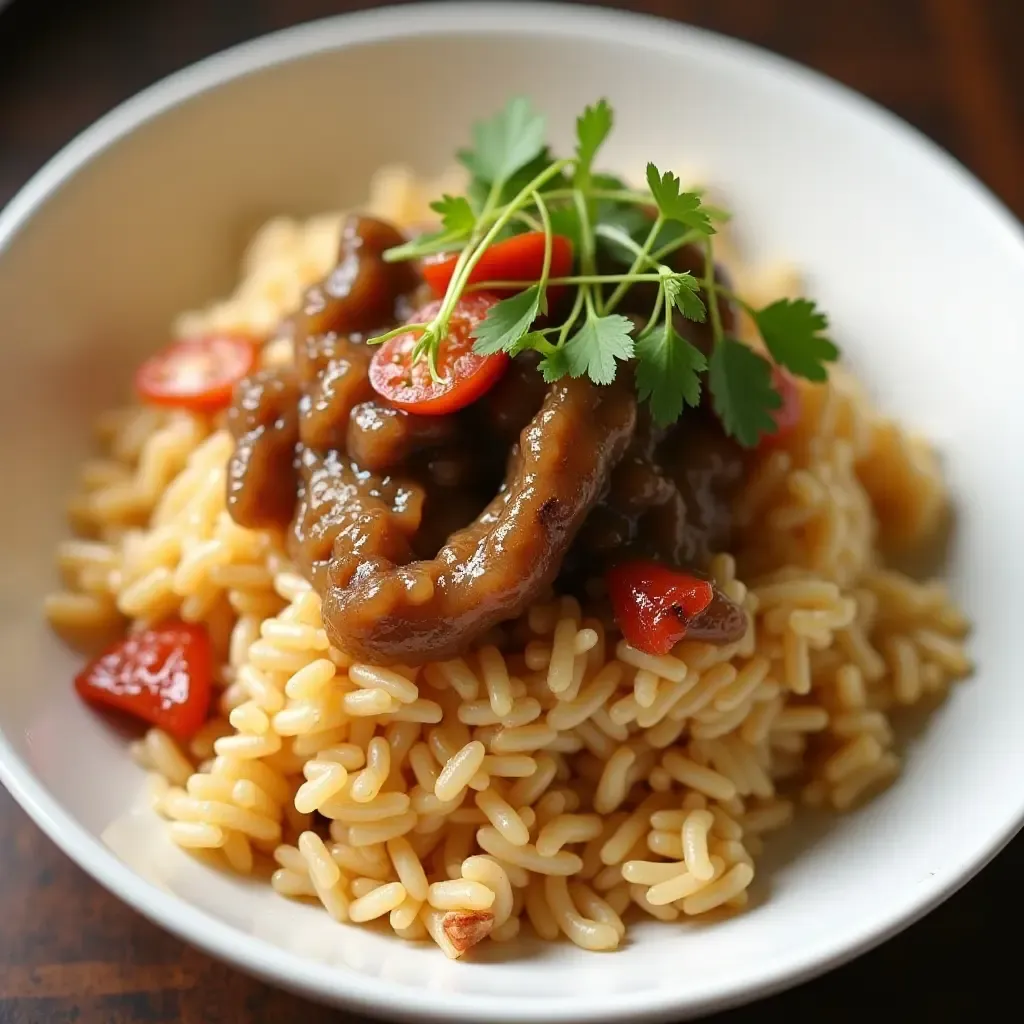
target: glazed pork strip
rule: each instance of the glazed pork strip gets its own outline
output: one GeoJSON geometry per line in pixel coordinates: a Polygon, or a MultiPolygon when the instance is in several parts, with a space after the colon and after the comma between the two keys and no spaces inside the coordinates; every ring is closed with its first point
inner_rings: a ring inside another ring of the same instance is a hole
{"type": "Polygon", "coordinates": [[[401,565],[402,548],[386,520],[389,513],[378,503],[336,536],[324,604],[324,619],[331,641],[355,656],[372,661],[397,661],[409,664],[454,657],[494,624],[518,616],[551,585],[579,528],[606,488],[608,475],[628,443],[636,422],[636,402],[627,387],[598,387],[587,381],[576,380],[552,386],[540,411],[525,429],[511,455],[506,480],[495,499],[474,522],[452,535],[434,559],[401,565]]]}

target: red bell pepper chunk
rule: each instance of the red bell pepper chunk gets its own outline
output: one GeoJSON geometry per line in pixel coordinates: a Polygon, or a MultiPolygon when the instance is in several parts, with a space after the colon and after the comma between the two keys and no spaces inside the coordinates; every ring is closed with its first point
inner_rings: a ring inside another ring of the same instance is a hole
{"type": "Polygon", "coordinates": [[[688,624],[711,604],[715,592],[710,582],[653,561],[637,560],[620,564],[607,572],[606,581],[616,621],[628,643],[636,649],[655,656],[667,654],[686,634],[688,624]]]}
{"type": "Polygon", "coordinates": [[[206,629],[198,624],[170,621],[125,637],[89,663],[75,679],[75,687],[81,698],[92,705],[114,708],[163,729],[179,740],[190,739],[206,721],[210,704],[213,669],[211,644],[206,629]]]}

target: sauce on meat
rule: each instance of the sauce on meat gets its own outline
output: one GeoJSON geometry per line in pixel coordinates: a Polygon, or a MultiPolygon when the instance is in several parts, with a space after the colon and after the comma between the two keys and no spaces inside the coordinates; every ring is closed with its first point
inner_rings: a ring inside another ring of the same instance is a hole
{"type": "MultiPolygon", "coordinates": [[[[414,307],[421,282],[410,264],[386,264],[381,253],[403,240],[395,229],[370,217],[349,217],[343,229],[338,266],[306,294],[301,310],[287,326],[295,349],[295,367],[258,371],[239,386],[228,420],[236,445],[228,473],[228,509],[241,526],[287,529],[290,553],[324,599],[324,623],[333,644],[364,661],[413,663],[456,656],[494,624],[518,616],[553,584],[578,590],[618,559],[640,555],[700,569],[729,540],[731,496],[742,474],[743,456],[709,416],[696,411],[668,430],[657,430],[636,403],[629,373],[605,388],[580,379],[545,385],[529,352],[517,358],[499,383],[479,401],[449,416],[416,416],[385,404],[369,386],[368,369],[373,352],[364,339],[403,321],[414,307]]],[[[694,625],[694,635],[721,643],[741,635],[746,623],[738,609],[719,598],[694,625]]]]}

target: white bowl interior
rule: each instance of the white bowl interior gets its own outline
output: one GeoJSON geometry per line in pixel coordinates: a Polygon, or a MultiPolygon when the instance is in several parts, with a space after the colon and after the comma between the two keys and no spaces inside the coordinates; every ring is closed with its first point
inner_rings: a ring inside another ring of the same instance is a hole
{"type": "Polygon", "coordinates": [[[1024,603],[1024,549],[1018,541],[1024,408],[1015,392],[1022,365],[1024,240],[1009,218],[967,175],[923,141],[858,99],[784,63],[707,34],[592,11],[540,10],[515,4],[445,10],[412,8],[311,27],[218,58],[134,102],[73,146],[0,219],[0,459],[5,471],[0,631],[7,666],[0,683],[0,759],[7,782],[72,855],[141,909],[191,940],[275,980],[327,999],[466,1020],[546,1020],[689,1012],[781,983],[861,946],[937,901],[1007,839],[1024,810],[1024,701],[1015,631],[1024,603]],[[827,825],[811,825],[768,862],[755,909],[714,927],[646,925],[614,956],[585,955],[569,945],[491,949],[485,961],[453,965],[430,949],[335,924],[323,913],[204,868],[169,846],[148,813],[135,813],[141,780],[120,736],[79,706],[69,684],[78,661],[48,634],[38,615],[41,597],[54,582],[51,560],[76,462],[88,451],[88,416],[122,397],[135,361],[161,343],[173,314],[228,289],[246,233],[269,214],[306,213],[358,202],[374,167],[401,159],[428,173],[445,167],[471,120],[500,106],[512,90],[530,94],[549,114],[553,142],[567,147],[574,117],[587,101],[608,95],[619,117],[607,163],[631,171],[646,161],[697,168],[726,195],[752,258],[795,260],[832,317],[837,337],[882,404],[932,436],[942,449],[960,515],[949,573],[978,625],[972,644],[981,667],[912,741],[903,779],[871,807],[827,825]],[[93,840],[116,823],[111,835],[126,867],[93,840]]]}

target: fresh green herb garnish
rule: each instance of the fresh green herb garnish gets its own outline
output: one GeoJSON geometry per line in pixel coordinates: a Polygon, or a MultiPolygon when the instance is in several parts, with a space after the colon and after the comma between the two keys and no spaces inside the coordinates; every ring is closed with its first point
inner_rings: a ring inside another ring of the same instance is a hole
{"type": "Polygon", "coordinates": [[[373,341],[381,341],[412,329],[420,331],[413,358],[426,359],[436,380],[436,355],[457,302],[470,289],[518,289],[494,305],[476,328],[474,350],[481,355],[538,351],[539,369],[546,381],[585,376],[599,386],[612,383],[622,362],[635,360],[636,391],[659,426],[676,422],[685,407],[699,404],[705,374],[713,404],[727,432],[748,447],[776,428],[773,413],[782,406],[769,359],[725,332],[719,305],[720,297],[735,302],[753,318],[772,360],[792,375],[816,381],[827,378],[827,364],[838,358],[838,349],[825,335],[828,320],[809,299],[781,300],[756,310],[715,278],[714,247],[715,224],[728,220],[728,213],[704,202],[701,192],[684,190],[678,176],[648,163],[645,189],[633,189],[616,177],[595,171],[595,160],[612,129],[615,115],[605,99],[585,109],[577,120],[574,156],[558,160],[545,145],[545,120],[524,97],[513,98],[495,117],[473,126],[472,146],[457,155],[472,177],[465,196],[443,196],[431,206],[439,216],[442,229],[386,252],[387,261],[411,260],[442,251],[458,255],[438,314],[429,323],[405,325],[373,341]],[[544,233],[544,266],[535,281],[470,281],[474,269],[489,246],[525,230],[544,233]],[[640,330],[617,309],[629,291],[642,283],[652,287],[653,302],[640,330]],[[558,234],[572,241],[577,273],[551,276],[552,239],[558,234]],[[695,246],[705,255],[700,276],[673,268],[670,257],[683,246],[695,246]],[[573,289],[571,308],[557,323],[547,318],[549,288],[573,289]],[[711,339],[707,355],[696,346],[685,324],[709,322],[711,339]]]}

